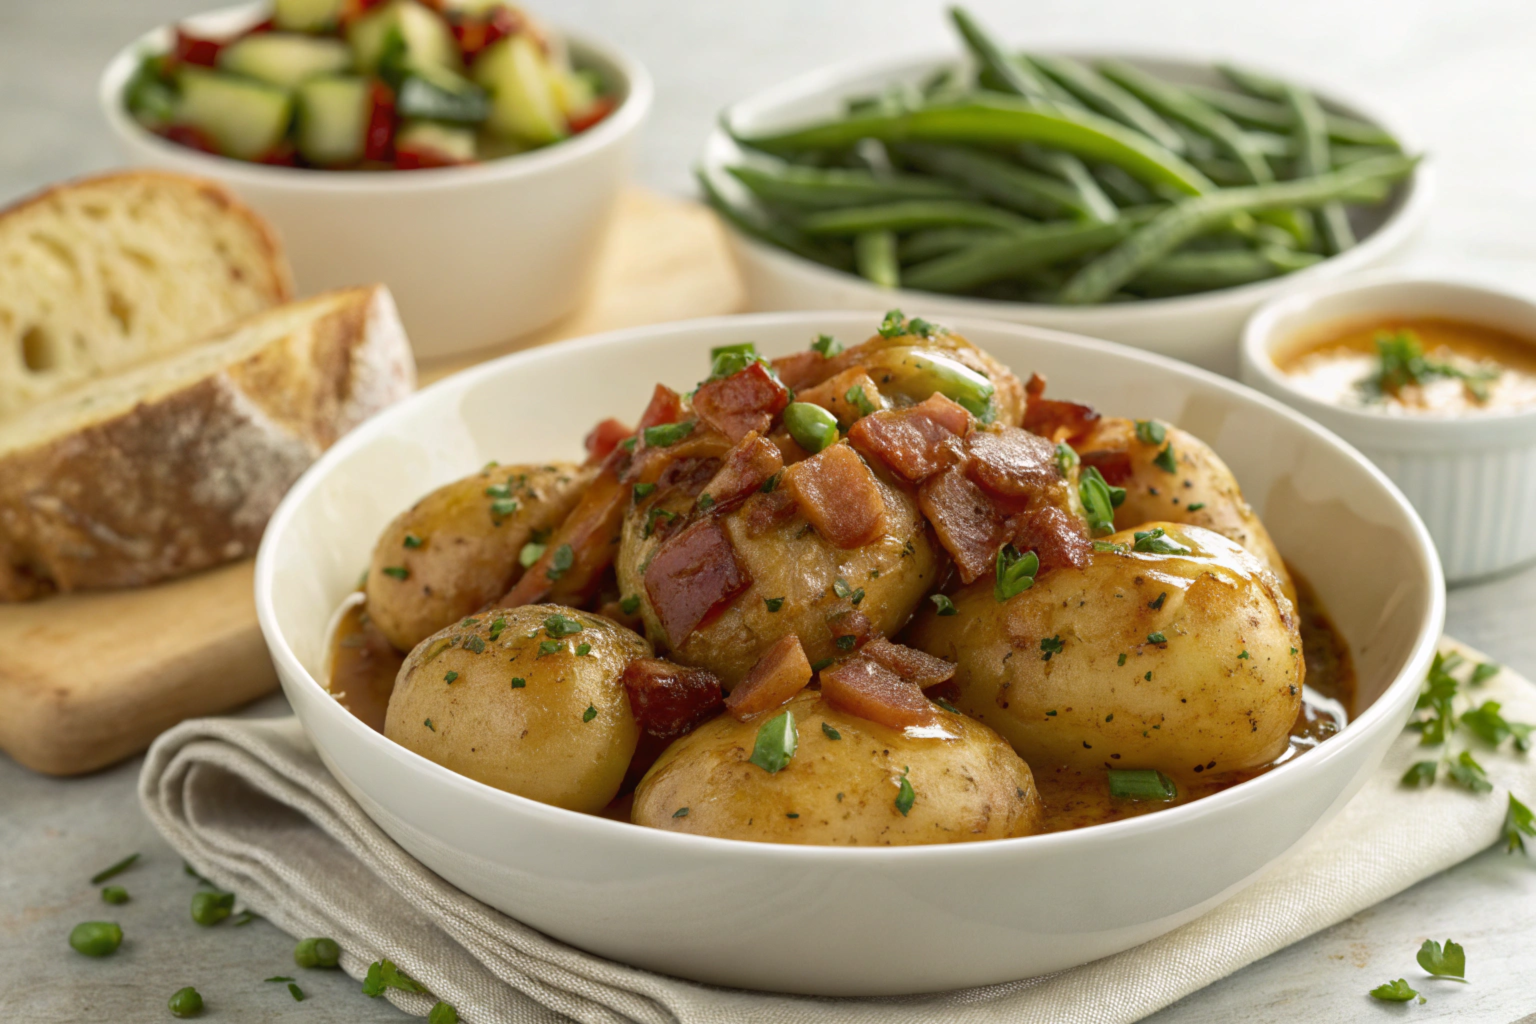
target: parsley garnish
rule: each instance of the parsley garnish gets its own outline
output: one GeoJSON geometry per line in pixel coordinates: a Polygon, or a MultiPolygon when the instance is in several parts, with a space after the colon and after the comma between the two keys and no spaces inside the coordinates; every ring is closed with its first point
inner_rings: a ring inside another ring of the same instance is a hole
{"type": "Polygon", "coordinates": [[[627,615],[634,615],[639,609],[641,601],[639,595],[627,595],[620,602],[620,607],[622,612],[627,615]]]}
{"type": "Polygon", "coordinates": [[[792,713],[786,711],[766,722],[759,728],[749,762],[773,775],[787,766],[795,754],[798,737],[792,713]]]}
{"type": "Polygon", "coordinates": [[[1179,555],[1190,554],[1190,549],[1181,545],[1166,535],[1162,527],[1156,527],[1146,531],[1135,531],[1133,548],[1136,552],[1179,555]]]}
{"type": "Polygon", "coordinates": [[[1530,752],[1532,725],[1505,720],[1500,713],[1501,705],[1494,701],[1485,701],[1482,705],[1461,715],[1460,721],[1482,740],[1492,746],[1496,746],[1513,736],[1515,749],[1522,753],[1530,752]]]}
{"type": "Polygon", "coordinates": [[[653,507],[648,512],[643,531],[643,538],[649,538],[654,531],[656,523],[660,518],[670,522],[679,518],[676,513],[657,507],[653,507]]]}
{"type": "Polygon", "coordinates": [[[1448,938],[1442,948],[1440,944],[1431,940],[1425,940],[1417,955],[1416,960],[1424,970],[1433,976],[1465,982],[1465,955],[1463,947],[1448,938]]]}
{"type": "Polygon", "coordinates": [[[732,376],[758,362],[763,361],[756,351],[754,343],[747,342],[739,344],[717,347],[711,350],[711,372],[707,382],[721,379],[732,376]]]}
{"type": "Polygon", "coordinates": [[[1399,331],[1391,334],[1384,332],[1375,337],[1380,367],[1377,372],[1361,380],[1357,386],[1368,400],[1379,400],[1388,395],[1397,396],[1404,387],[1421,385],[1434,378],[1459,379],[1478,403],[1487,401],[1489,394],[1487,384],[1500,376],[1500,370],[1494,367],[1467,372],[1451,364],[1426,358],[1419,337],[1413,331],[1399,331]]]}
{"type": "Polygon", "coordinates": [[[1136,420],[1134,428],[1136,437],[1141,443],[1149,445],[1161,445],[1166,438],[1166,428],[1164,424],[1155,420],[1136,420]]]}
{"type": "Polygon", "coordinates": [[[839,576],[835,578],[833,589],[837,597],[847,599],[851,597],[853,592],[850,586],[844,577],[839,576]]]}
{"type": "Polygon", "coordinates": [[[1167,596],[1167,592],[1165,591],[1160,593],[1158,597],[1153,601],[1148,603],[1148,607],[1155,610],[1160,610],[1163,606],[1167,596]]]}
{"type": "Polygon", "coordinates": [[[546,548],[545,544],[531,541],[524,544],[520,551],[518,559],[520,565],[525,569],[532,567],[542,556],[546,548]]]}
{"type": "Polygon", "coordinates": [[[574,552],[571,544],[562,544],[555,551],[552,557],[550,566],[545,570],[546,578],[552,581],[560,579],[574,565],[574,552]]]}
{"type": "Polygon", "coordinates": [[[909,767],[904,767],[897,795],[894,802],[896,809],[906,818],[915,801],[915,792],[908,777],[909,767]]]}
{"type": "Polygon", "coordinates": [[[1167,639],[1164,633],[1158,631],[1147,634],[1147,642],[1151,644],[1167,644],[1167,639]]]}
{"type": "Polygon", "coordinates": [[[857,642],[857,635],[839,635],[834,638],[835,645],[842,651],[848,651],[853,649],[857,642]]]}
{"type": "Polygon", "coordinates": [[[1126,489],[1109,485],[1097,468],[1090,466],[1082,472],[1079,482],[1079,494],[1091,531],[1100,534],[1114,533],[1114,509],[1124,502],[1126,495],[1126,489]]]}
{"type": "Polygon", "coordinates": [[[785,600],[784,596],[775,598],[765,598],[764,602],[768,613],[776,613],[781,610],[785,600]]]}
{"type": "Polygon", "coordinates": [[[1187,511],[1192,512],[1198,511],[1206,507],[1206,503],[1202,502],[1196,502],[1188,504],[1187,511]]]}
{"type": "Polygon", "coordinates": [[[498,617],[490,624],[490,630],[489,639],[493,642],[498,641],[500,634],[506,629],[506,620],[502,617],[498,617]]]}
{"type": "Polygon", "coordinates": [[[821,730],[828,739],[833,740],[841,740],[840,732],[825,721],[821,723],[821,730]]]}
{"type": "Polygon", "coordinates": [[[519,503],[514,499],[507,498],[494,500],[491,505],[491,512],[493,517],[502,518],[509,516],[516,512],[519,507],[519,503]]]}
{"type": "Polygon", "coordinates": [[[394,566],[382,568],[384,574],[400,581],[408,579],[410,574],[408,569],[404,567],[394,566]]]}
{"type": "Polygon", "coordinates": [[[824,658],[812,663],[811,668],[813,672],[818,672],[830,666],[834,663],[834,659],[830,658],[824,658]]]}
{"type": "Polygon", "coordinates": [[[450,684],[454,683],[459,677],[459,673],[451,670],[444,675],[445,683],[450,684]]]}
{"type": "Polygon", "coordinates": [[[1508,798],[1508,806],[1503,828],[1508,853],[1512,853],[1518,848],[1522,853],[1526,852],[1524,840],[1526,836],[1536,838],[1536,816],[1531,809],[1520,801],[1511,793],[1508,798]]]}
{"type": "Polygon", "coordinates": [[[424,719],[424,726],[430,730],[435,732],[435,727],[433,723],[431,718],[424,719]]]}
{"type": "Polygon", "coordinates": [[[484,491],[485,496],[497,499],[506,499],[511,497],[511,487],[509,482],[504,484],[488,486],[484,491]]]}
{"type": "Polygon", "coordinates": [[[1239,653],[1238,658],[1240,660],[1251,660],[1249,653],[1245,648],[1239,653]]]}
{"type": "Polygon", "coordinates": [[[540,642],[536,659],[542,658],[548,655],[552,655],[562,650],[564,645],[560,641],[547,640],[540,642]]]}
{"type": "Polygon", "coordinates": [[[1118,657],[1118,666],[1124,666],[1126,662],[1127,658],[1127,653],[1121,652],[1118,657]]]}
{"type": "Polygon", "coordinates": [[[1052,656],[1063,652],[1065,643],[1058,634],[1048,638],[1043,638],[1040,642],[1040,648],[1042,652],[1042,661],[1050,661],[1052,656]]]}
{"type": "Polygon", "coordinates": [[[1418,761],[1410,767],[1401,778],[1401,784],[1412,788],[1421,785],[1432,785],[1436,777],[1438,768],[1437,761],[1418,761]]]}
{"type": "Polygon", "coordinates": [[[1499,673],[1502,668],[1496,663],[1479,663],[1474,669],[1469,679],[1469,684],[1475,686],[1480,685],[1499,673]]]}
{"type": "Polygon", "coordinates": [[[941,594],[932,594],[929,598],[936,608],[936,614],[940,616],[952,616],[957,614],[957,609],[952,600],[948,596],[941,594]]]}
{"type": "Polygon", "coordinates": [[[579,621],[565,616],[561,613],[555,613],[544,620],[544,629],[551,638],[557,639],[573,635],[582,631],[584,627],[579,621]]]}
{"type": "Polygon", "coordinates": [[[709,493],[701,493],[696,500],[697,508],[701,511],[707,511],[715,505],[715,500],[709,493]]]}
{"type": "Polygon", "coordinates": [[[635,500],[638,501],[648,496],[656,490],[656,484],[652,483],[638,483],[633,486],[633,495],[635,500]]]}
{"type": "Polygon", "coordinates": [[[598,713],[594,705],[589,704],[589,707],[582,713],[582,722],[588,723],[595,719],[598,713]]]}
{"type": "Polygon", "coordinates": [[[760,493],[772,493],[776,488],[782,473],[775,473],[767,479],[759,489],[760,493]]]}
{"type": "Polygon", "coordinates": [[[372,997],[379,997],[388,988],[395,988],[406,992],[423,993],[427,991],[422,985],[407,975],[388,959],[383,959],[370,965],[362,987],[363,994],[372,997]]]}
{"type": "Polygon", "coordinates": [[[1388,982],[1373,989],[1368,993],[1374,998],[1384,1001],[1407,1002],[1416,998],[1421,1003],[1425,1002],[1424,998],[1407,984],[1406,979],[1399,979],[1388,982]]]}
{"type": "Polygon", "coordinates": [[[667,447],[678,442],[690,434],[694,427],[694,421],[686,421],[681,423],[671,424],[665,424],[646,428],[642,431],[646,447],[667,447]]]}
{"type": "Polygon", "coordinates": [[[1473,792],[1487,792],[1492,790],[1492,784],[1488,779],[1485,771],[1469,751],[1463,750],[1455,760],[1448,762],[1447,769],[1450,778],[1455,782],[1473,792]]]}
{"type": "Polygon", "coordinates": [[[576,656],[581,657],[585,657],[590,655],[592,648],[590,644],[585,642],[577,645],[575,652],[576,656]]]}
{"type": "Polygon", "coordinates": [[[1000,603],[1008,600],[1033,586],[1035,576],[1039,568],[1039,559],[1032,550],[1021,554],[1010,542],[999,549],[996,560],[994,592],[995,600],[1000,603]]]}
{"type": "Polygon", "coordinates": [[[468,635],[463,641],[462,648],[476,654],[482,654],[485,650],[485,642],[477,635],[468,635]]]}
{"type": "Polygon", "coordinates": [[[825,358],[831,358],[842,353],[844,349],[842,345],[835,337],[825,334],[818,334],[811,344],[810,349],[818,352],[825,358]]]}
{"type": "Polygon", "coordinates": [[[526,680],[521,677],[512,677],[510,684],[511,688],[526,688],[526,680]]]}
{"type": "Polygon", "coordinates": [[[1154,464],[1167,473],[1173,474],[1177,472],[1177,461],[1171,443],[1168,443],[1153,460],[1154,464]]]}
{"type": "Polygon", "coordinates": [[[876,412],[876,407],[866,394],[862,385],[855,385],[846,391],[844,396],[845,400],[856,408],[862,417],[876,412]]]}
{"type": "Polygon", "coordinates": [[[404,536],[403,543],[403,547],[410,549],[417,549],[423,546],[423,540],[418,536],[412,533],[408,533],[404,536]]]}
{"type": "Polygon", "coordinates": [[[689,813],[689,807],[681,807],[676,810],[672,816],[674,819],[687,817],[689,813]]]}

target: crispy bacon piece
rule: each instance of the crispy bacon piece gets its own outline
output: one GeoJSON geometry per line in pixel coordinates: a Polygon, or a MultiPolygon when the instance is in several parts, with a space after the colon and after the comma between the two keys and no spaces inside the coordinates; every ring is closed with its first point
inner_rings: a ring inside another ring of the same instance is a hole
{"type": "Polygon", "coordinates": [[[756,714],[775,708],[792,698],[809,684],[813,673],[797,635],[791,634],[782,638],[764,652],[746,676],[725,699],[725,709],[735,718],[744,721],[756,714]]]}
{"type": "Polygon", "coordinates": [[[642,732],[667,742],[687,733],[718,713],[722,706],[722,688],[717,678],[706,670],[684,667],[659,658],[638,658],[628,664],[621,676],[634,717],[642,732]]]}
{"type": "Polygon", "coordinates": [[[756,492],[775,474],[783,468],[782,456],[774,445],[753,431],[726,454],[718,470],[703,487],[699,498],[706,494],[711,498],[710,509],[722,510],[745,500],[756,492]]]}
{"type": "Polygon", "coordinates": [[[786,470],[782,484],[793,497],[806,518],[819,533],[837,547],[844,549],[856,548],[873,541],[883,531],[885,515],[884,501],[872,471],[847,444],[838,443],[786,470]]]}
{"type": "Polygon", "coordinates": [[[683,415],[683,407],[681,395],[664,385],[658,384],[654,388],[652,397],[640,419],[639,426],[641,430],[650,427],[679,422],[683,415]]]}
{"type": "Polygon", "coordinates": [[[618,464],[625,453],[620,450],[612,453],[576,506],[555,531],[542,555],[519,579],[502,599],[498,606],[513,607],[546,601],[580,608],[596,593],[606,571],[615,559],[623,519],[630,497],[630,487],[619,480],[618,464]]]}
{"type": "Polygon", "coordinates": [[[865,400],[877,410],[883,408],[883,399],[874,381],[865,371],[863,367],[854,366],[820,384],[796,394],[796,401],[818,405],[832,412],[844,429],[866,415],[859,405],[848,397],[855,387],[861,389],[865,400]]]}
{"type": "Polygon", "coordinates": [[[852,636],[851,645],[846,648],[839,644],[839,649],[857,649],[867,642],[873,630],[871,621],[864,613],[856,609],[848,609],[831,616],[827,621],[828,629],[835,641],[852,636]]]}
{"type": "Polygon", "coordinates": [[[1026,408],[1023,423],[1025,429],[1056,442],[1064,441],[1071,443],[1088,435],[1099,418],[1099,413],[1089,406],[1073,402],[1045,399],[1043,395],[1047,380],[1037,373],[1032,375],[1026,386],[1026,408]]]}
{"type": "Polygon", "coordinates": [[[1005,527],[985,493],[965,476],[961,469],[952,467],[926,480],[919,489],[919,506],[933,527],[940,543],[952,557],[963,581],[968,584],[993,568],[998,550],[1006,539],[1005,527]]]}
{"type": "Polygon", "coordinates": [[[827,358],[817,351],[807,350],[772,359],[771,364],[784,384],[798,393],[821,382],[829,376],[832,369],[827,358]]]}
{"type": "Polygon", "coordinates": [[[1129,479],[1133,471],[1133,467],[1129,452],[1122,449],[1106,449],[1079,453],[1082,466],[1096,468],[1110,485],[1119,486],[1129,479]]]}
{"type": "Polygon", "coordinates": [[[925,690],[946,682],[954,676],[957,667],[953,664],[915,649],[891,642],[882,637],[877,637],[862,647],[861,654],[925,690]]]}
{"type": "Polygon", "coordinates": [[[755,362],[731,376],[701,384],[693,396],[693,409],[700,419],[724,435],[733,443],[739,442],[748,432],[767,433],[774,417],[789,403],[788,389],[772,376],[762,363],[755,362]]]}
{"type": "Polygon", "coordinates": [[[1034,550],[1039,560],[1041,572],[1064,567],[1085,568],[1091,559],[1092,545],[1081,522],[1059,506],[1041,504],[1033,507],[1008,519],[1007,531],[1019,551],[1034,550]]]}
{"type": "Polygon", "coordinates": [[[622,441],[634,434],[633,430],[617,419],[609,418],[597,424],[584,440],[584,444],[589,456],[586,465],[597,465],[607,458],[622,441]]]}
{"type": "Polygon", "coordinates": [[[746,521],[748,536],[756,537],[793,518],[797,510],[795,500],[786,490],[779,489],[769,493],[754,495],[745,504],[743,514],[746,521]]]}
{"type": "Polygon", "coordinates": [[[938,720],[938,714],[915,682],[906,679],[868,657],[861,655],[820,672],[822,697],[831,705],[849,714],[896,729],[931,724],[938,720]]]}
{"type": "Polygon", "coordinates": [[[974,432],[966,438],[968,476],[985,490],[993,494],[1009,498],[1030,498],[1044,495],[1062,486],[1062,477],[1056,462],[1054,445],[1042,437],[1020,428],[1005,427],[1000,429],[974,432]]]}
{"type": "Polygon", "coordinates": [[[878,412],[860,419],[849,431],[850,442],[865,455],[878,458],[894,471],[912,483],[919,483],[940,470],[954,458],[948,443],[971,432],[974,420],[969,412],[943,395],[935,394],[918,405],[902,410],[878,412]]]}
{"type": "Polygon", "coordinates": [[[716,520],[709,518],[696,521],[664,542],[657,550],[645,572],[644,579],[647,596],[672,647],[680,647],[694,630],[711,612],[750,586],[751,577],[739,562],[729,539],[716,520]]]}

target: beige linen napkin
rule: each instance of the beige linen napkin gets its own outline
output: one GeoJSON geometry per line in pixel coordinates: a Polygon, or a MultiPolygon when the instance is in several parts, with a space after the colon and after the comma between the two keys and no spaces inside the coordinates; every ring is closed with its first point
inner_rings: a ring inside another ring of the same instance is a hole
{"type": "MultiPolygon", "coordinates": [[[[1135,949],[1044,978],[939,994],[891,999],[820,999],[712,988],[606,961],[555,941],[457,891],[408,855],[367,818],[323,767],[296,720],[207,719],[187,722],[161,736],[149,753],[140,781],[140,799],[151,822],[194,867],[293,936],[332,936],[342,945],[342,969],[360,979],[370,962],[387,956],[473,1024],[560,1021],[785,1024],[829,1017],[857,1022],[1133,1021],[1441,871],[1499,841],[1509,790],[1536,807],[1536,763],[1508,752],[1474,749],[1496,789],[1475,795],[1441,781],[1428,790],[1406,790],[1397,781],[1407,767],[1426,755],[1413,733],[1398,739],[1378,773],[1332,823],[1248,888],[1200,919],[1135,949]]],[[[1511,720],[1536,721],[1536,687],[1506,671],[1474,691],[1477,700],[1499,700],[1511,720]]],[[[406,1011],[424,1016],[434,999],[390,990],[388,997],[406,1011]]]]}

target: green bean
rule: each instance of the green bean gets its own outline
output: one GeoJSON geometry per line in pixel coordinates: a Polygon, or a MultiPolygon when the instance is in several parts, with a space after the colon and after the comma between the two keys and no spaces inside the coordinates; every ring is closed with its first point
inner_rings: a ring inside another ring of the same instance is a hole
{"type": "Polygon", "coordinates": [[[1096,216],[1081,200],[1081,193],[1053,177],[1023,168],[1005,159],[984,152],[956,147],[914,143],[895,146],[895,152],[898,157],[924,171],[963,184],[988,200],[1035,217],[1052,218],[1075,214],[1096,219],[1115,219],[1096,216]]]}
{"type": "MultiPolygon", "coordinates": [[[[1297,169],[1299,177],[1311,177],[1328,172],[1332,166],[1323,112],[1314,96],[1292,85],[1283,86],[1286,102],[1295,120],[1295,143],[1297,151],[1297,169]]],[[[1335,201],[1323,205],[1314,213],[1325,250],[1330,255],[1335,255],[1353,246],[1356,240],[1342,202],[1335,201]]]]}
{"type": "Polygon", "coordinates": [[[766,152],[788,155],[809,150],[847,148],[867,137],[886,142],[925,141],[983,145],[1033,143],[1065,151],[1082,158],[1116,165],[1149,184],[1163,183],[1187,195],[1210,191],[1213,183],[1179,157],[1144,136],[1091,112],[1072,110],[1046,110],[1014,97],[976,97],[961,102],[933,105],[899,114],[868,114],[836,119],[777,134],[736,137],[739,144],[766,152]]]}
{"type": "Polygon", "coordinates": [[[1184,143],[1182,137],[1140,100],[1083,63],[1064,57],[1045,55],[1030,55],[1029,61],[1057,82],[1089,108],[1143,133],[1172,152],[1184,156],[1184,143]]]}
{"type": "Polygon", "coordinates": [[[1262,184],[1273,180],[1273,174],[1261,151],[1238,125],[1221,113],[1178,87],[1158,79],[1123,61],[1105,61],[1098,69],[1114,83],[1124,88],[1162,115],[1176,120],[1210,139],[1242,165],[1252,183],[1262,184]]]}
{"type": "Polygon", "coordinates": [[[1216,63],[1215,68],[1239,88],[1248,93],[1272,101],[1283,102],[1285,98],[1285,83],[1257,72],[1229,63],[1216,63]]]}
{"type": "Polygon", "coordinates": [[[696,177],[708,203],[719,215],[747,236],[784,249],[807,259],[843,269],[851,268],[851,259],[843,259],[776,218],[770,217],[758,207],[733,201],[721,191],[707,170],[698,167],[696,177]]]}
{"type": "MultiPolygon", "coordinates": [[[[1293,126],[1293,115],[1283,104],[1223,89],[1201,86],[1185,86],[1186,90],[1242,125],[1288,132],[1293,126]]],[[[1386,130],[1372,123],[1343,115],[1327,113],[1325,119],[1330,139],[1340,143],[1383,147],[1395,152],[1401,152],[1401,145],[1386,130]]]]}
{"type": "Polygon", "coordinates": [[[961,227],[923,229],[912,233],[898,241],[897,256],[902,263],[917,262],[948,253],[982,241],[996,239],[1003,233],[993,229],[961,227]]]}
{"type": "Polygon", "coordinates": [[[852,235],[876,230],[905,231],[924,228],[958,226],[989,227],[1018,230],[1030,227],[1032,222],[1017,215],[983,203],[962,201],[916,200],[858,207],[847,207],[810,213],[800,219],[799,227],[807,236],[852,235]]]}
{"type": "Polygon", "coordinates": [[[1322,258],[1319,254],[1299,253],[1284,249],[1272,251],[1232,250],[1212,252],[1183,252],[1170,254],[1144,270],[1127,284],[1130,289],[1149,296],[1168,296],[1233,287],[1267,279],[1308,266],[1322,258]]]}
{"type": "Polygon", "coordinates": [[[1154,200],[1153,193],[1144,185],[1121,168],[1110,164],[1101,164],[1092,168],[1092,173],[1105,192],[1121,207],[1151,204],[1154,200]]]}
{"type": "Polygon", "coordinates": [[[994,281],[1011,277],[1064,260],[1105,249],[1126,238],[1143,217],[1125,217],[1111,224],[1072,222],[1041,225],[1028,231],[979,242],[971,246],[907,268],[902,281],[907,288],[943,292],[967,291],[994,281]]]}
{"type": "Polygon", "coordinates": [[[728,166],[724,169],[762,200],[801,207],[828,208],[912,199],[966,199],[966,193],[942,182],[915,175],[880,175],[858,170],[813,168],[784,165],[774,168],[745,165],[728,166]]]}
{"type": "Polygon", "coordinates": [[[900,265],[897,257],[895,232],[887,230],[862,232],[854,237],[855,267],[861,275],[879,287],[893,289],[900,286],[900,265]]]}
{"type": "Polygon", "coordinates": [[[1094,259],[1077,272],[1062,291],[1062,302],[1084,304],[1103,301],[1183,242],[1215,226],[1235,213],[1294,207],[1314,208],[1332,200],[1377,201],[1384,198],[1392,183],[1410,174],[1417,161],[1407,157],[1384,157],[1312,178],[1227,190],[1188,199],[1163,212],[1105,254],[1094,259]]]}
{"type": "Polygon", "coordinates": [[[1109,222],[1118,218],[1118,208],[1103,191],[1085,165],[1075,156],[1025,143],[1017,146],[1016,155],[1026,165],[1050,175],[1064,182],[1077,193],[1079,206],[1088,219],[1109,222]]]}
{"type": "Polygon", "coordinates": [[[102,887],[100,893],[101,899],[106,903],[118,905],[128,902],[130,898],[129,894],[124,887],[116,885],[102,887]]]}

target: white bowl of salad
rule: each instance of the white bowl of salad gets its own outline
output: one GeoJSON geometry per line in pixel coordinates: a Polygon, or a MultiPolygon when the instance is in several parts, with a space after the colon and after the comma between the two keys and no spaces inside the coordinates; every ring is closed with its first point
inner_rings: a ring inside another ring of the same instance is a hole
{"type": "Polygon", "coordinates": [[[553,32],[501,0],[275,0],[214,11],[147,33],[118,53],[102,75],[99,99],[129,161],[221,180],[271,220],[282,236],[302,292],[382,280],[393,290],[418,355],[429,358],[489,346],[532,331],[570,312],[580,299],[627,171],[634,137],[648,110],[653,92],[647,72],[626,54],[584,36],[553,32]]]}

